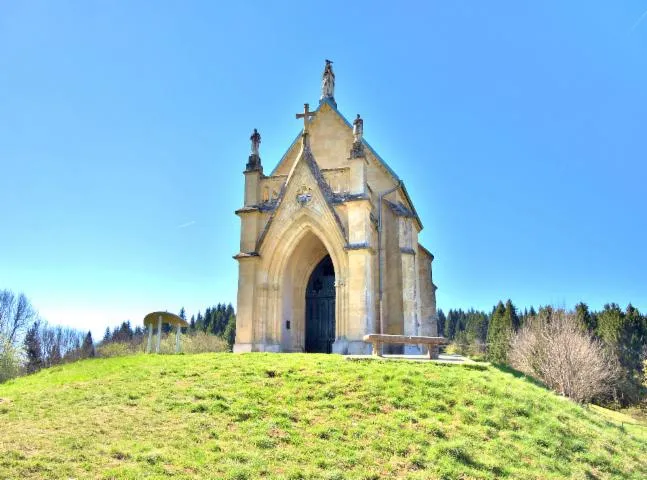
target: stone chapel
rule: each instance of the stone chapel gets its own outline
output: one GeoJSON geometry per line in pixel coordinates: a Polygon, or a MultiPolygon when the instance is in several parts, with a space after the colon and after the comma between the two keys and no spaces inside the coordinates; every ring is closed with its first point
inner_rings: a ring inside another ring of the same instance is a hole
{"type": "MultiPolygon", "coordinates": [[[[251,137],[251,150],[245,170],[244,206],[235,212],[241,219],[240,252],[234,256],[239,265],[235,352],[308,352],[354,354],[369,354],[370,346],[361,339],[368,333],[437,336],[436,287],[432,281],[432,254],[417,241],[423,227],[403,182],[363,138],[363,119],[358,114],[352,125],[338,110],[334,96],[335,78],[331,61],[326,60],[319,105],[313,112],[306,103],[302,112],[295,116],[303,121],[303,129],[269,175],[265,175],[259,154],[260,134],[255,130],[251,137]]],[[[418,346],[404,346],[404,353],[423,353],[418,346]]],[[[391,353],[402,353],[403,346],[390,346],[391,353]]]]}

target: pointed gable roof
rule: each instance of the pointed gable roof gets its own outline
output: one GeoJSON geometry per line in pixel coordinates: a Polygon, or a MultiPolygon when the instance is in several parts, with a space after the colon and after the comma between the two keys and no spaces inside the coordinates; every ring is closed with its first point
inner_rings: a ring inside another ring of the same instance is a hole
{"type": "MultiPolygon", "coordinates": [[[[370,145],[365,139],[361,139],[364,145],[377,160],[380,165],[393,177],[396,182],[400,180],[397,175],[386,162],[370,145]]],[[[324,104],[328,105],[333,112],[336,113],[346,126],[351,130],[354,129],[352,125],[343,114],[339,111],[334,103],[328,98],[324,98],[319,103],[319,107],[314,111],[318,113],[324,104]]],[[[270,176],[274,175],[279,168],[286,160],[292,150],[298,142],[301,137],[301,132],[295,138],[270,174],[270,176]]],[[[312,121],[312,125],[316,124],[319,117],[316,115],[312,121]]]]}
{"type": "Polygon", "coordinates": [[[317,164],[309,146],[305,144],[302,151],[294,163],[286,180],[282,187],[276,202],[276,206],[266,224],[256,244],[256,252],[259,251],[264,240],[284,202],[287,190],[291,185],[297,169],[301,162],[305,164],[314,178],[316,183],[320,190],[324,200],[338,227],[341,234],[346,241],[348,241],[348,237],[342,222],[332,204],[332,200],[334,195],[330,187],[325,180],[317,164]]]}
{"type": "MultiPolygon", "coordinates": [[[[422,231],[423,226],[404,184],[394,171],[388,164],[373,148],[363,137],[362,142],[376,160],[378,164],[392,177],[394,183],[399,183],[402,194],[408,203],[408,207],[412,210],[414,217],[422,231]]],[[[354,128],[348,120],[337,108],[336,104],[328,98],[323,98],[319,103],[319,105],[315,112],[319,112],[324,105],[327,105],[343,122],[351,131],[354,128]]],[[[300,132],[295,138],[277,164],[271,172],[270,176],[274,176],[279,169],[287,160],[292,150],[297,144],[301,136],[300,132]]],[[[318,114],[311,122],[311,126],[316,124],[319,118],[318,114]]],[[[299,161],[298,157],[295,164],[299,161]]]]}

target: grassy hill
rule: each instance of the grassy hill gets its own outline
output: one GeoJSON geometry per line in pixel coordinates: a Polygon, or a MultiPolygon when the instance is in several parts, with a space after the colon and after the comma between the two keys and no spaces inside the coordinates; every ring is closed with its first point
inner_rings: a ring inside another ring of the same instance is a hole
{"type": "Polygon", "coordinates": [[[129,478],[287,478],[369,479],[386,478],[647,478],[647,429],[623,427],[595,411],[579,407],[520,377],[483,365],[446,366],[428,363],[349,361],[340,356],[257,354],[247,355],[203,354],[180,356],[140,356],[90,360],[57,367],[0,386],[0,478],[129,478]]]}

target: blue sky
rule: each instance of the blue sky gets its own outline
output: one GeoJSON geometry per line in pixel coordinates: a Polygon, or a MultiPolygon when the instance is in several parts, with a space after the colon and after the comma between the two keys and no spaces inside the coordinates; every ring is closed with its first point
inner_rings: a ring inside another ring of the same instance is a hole
{"type": "Polygon", "coordinates": [[[126,319],[139,323],[146,312],[158,309],[194,311],[219,302],[236,302],[239,219],[232,212],[243,204],[243,174],[253,127],[262,133],[261,154],[266,171],[271,170],[300,129],[294,115],[305,102],[317,103],[324,58],[335,60],[337,106],[349,118],[359,111],[365,120],[365,137],[406,183],[425,228],[420,239],[436,256],[434,271],[439,307],[489,308],[500,299],[512,298],[518,306],[549,304],[571,306],[582,299],[596,309],[611,301],[647,309],[646,207],[647,137],[647,0],[521,2],[517,0],[405,2],[214,2],[62,1],[0,2],[0,204],[3,210],[0,237],[0,287],[24,291],[48,321],[98,331],[126,319]]]}

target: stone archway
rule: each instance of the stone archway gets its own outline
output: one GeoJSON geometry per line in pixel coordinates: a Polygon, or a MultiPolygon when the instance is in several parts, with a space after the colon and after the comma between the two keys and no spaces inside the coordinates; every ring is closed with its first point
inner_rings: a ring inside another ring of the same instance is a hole
{"type": "Polygon", "coordinates": [[[288,257],[279,280],[279,291],[280,315],[282,320],[281,331],[281,351],[306,351],[306,292],[309,279],[319,263],[326,257],[330,258],[329,252],[318,236],[308,229],[301,237],[288,257]]]}
{"type": "Polygon", "coordinates": [[[333,229],[323,227],[311,213],[305,209],[288,224],[283,224],[268,237],[261,248],[261,258],[268,262],[264,268],[267,274],[264,280],[267,287],[267,294],[259,299],[259,312],[263,312],[266,333],[260,332],[263,337],[276,339],[277,350],[288,352],[306,352],[306,290],[310,277],[317,266],[325,257],[329,257],[335,273],[334,290],[335,290],[334,323],[335,345],[331,348],[336,352],[342,352],[345,345],[346,289],[343,279],[347,276],[348,261],[344,247],[345,243],[343,237],[333,229]]]}

